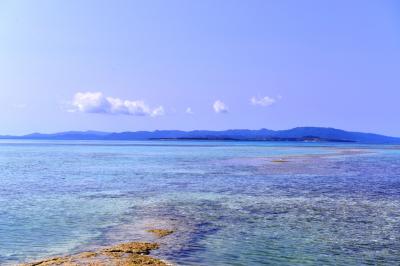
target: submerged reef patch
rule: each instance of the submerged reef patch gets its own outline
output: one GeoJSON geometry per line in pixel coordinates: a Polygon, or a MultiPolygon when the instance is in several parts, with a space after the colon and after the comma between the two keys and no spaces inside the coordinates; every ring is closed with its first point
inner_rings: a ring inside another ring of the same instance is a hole
{"type": "Polygon", "coordinates": [[[277,163],[285,163],[290,161],[283,159],[275,159],[277,160],[273,160],[270,162],[277,163]]]}
{"type": "Polygon", "coordinates": [[[173,230],[163,229],[150,229],[146,231],[150,233],[151,233],[161,238],[162,237],[164,237],[173,233],[174,232],[173,230]]]}
{"type": "Polygon", "coordinates": [[[102,251],[105,253],[125,253],[144,254],[149,254],[151,250],[157,249],[159,248],[159,244],[155,243],[137,242],[127,242],[129,243],[124,243],[107,248],[102,251]]]}

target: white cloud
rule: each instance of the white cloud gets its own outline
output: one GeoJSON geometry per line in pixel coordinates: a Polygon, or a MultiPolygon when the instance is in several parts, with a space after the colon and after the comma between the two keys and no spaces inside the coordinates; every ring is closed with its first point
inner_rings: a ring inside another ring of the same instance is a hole
{"type": "Polygon", "coordinates": [[[188,107],[186,110],[186,113],[189,114],[193,114],[193,112],[191,108],[192,107],[188,107]]]}
{"type": "Polygon", "coordinates": [[[226,113],[228,112],[228,108],[225,103],[219,100],[216,100],[213,105],[213,108],[216,113],[226,113]]]}
{"type": "Polygon", "coordinates": [[[94,113],[113,114],[118,115],[122,114],[126,115],[147,116],[145,115],[153,116],[157,116],[164,115],[164,109],[162,106],[152,109],[146,104],[142,101],[123,100],[118,98],[109,97],[105,97],[101,92],[79,92],[74,95],[72,106],[74,107],[73,111],[77,111],[87,113],[94,113]]]}
{"type": "Polygon", "coordinates": [[[276,101],[277,100],[273,98],[268,96],[267,96],[259,98],[253,97],[250,100],[251,104],[256,105],[265,106],[269,106],[275,103],[276,101]]]}
{"type": "Polygon", "coordinates": [[[165,114],[165,110],[164,110],[163,106],[160,106],[156,108],[152,111],[151,116],[155,117],[158,116],[163,116],[165,114]]]}

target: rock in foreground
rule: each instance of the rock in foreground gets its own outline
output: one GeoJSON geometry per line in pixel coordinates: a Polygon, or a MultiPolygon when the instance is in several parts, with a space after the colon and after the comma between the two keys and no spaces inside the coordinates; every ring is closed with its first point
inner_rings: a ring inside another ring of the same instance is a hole
{"type": "Polygon", "coordinates": [[[20,266],[145,266],[166,266],[167,264],[161,260],[152,257],[147,255],[152,250],[159,248],[159,244],[155,243],[137,242],[127,242],[106,248],[97,252],[85,252],[69,256],[51,258],[32,263],[23,264],[20,266]]]}

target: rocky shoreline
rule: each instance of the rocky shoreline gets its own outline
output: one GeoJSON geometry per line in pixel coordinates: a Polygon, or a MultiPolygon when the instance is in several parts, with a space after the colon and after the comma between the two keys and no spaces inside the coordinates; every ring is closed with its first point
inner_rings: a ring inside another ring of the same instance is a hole
{"type": "MultiPolygon", "coordinates": [[[[140,266],[144,265],[151,266],[166,266],[171,264],[157,258],[150,256],[149,255],[151,251],[159,248],[159,243],[153,242],[126,242],[115,245],[94,251],[87,251],[72,255],[56,257],[46,259],[34,262],[22,264],[18,266],[140,266]]],[[[175,231],[166,229],[151,229],[146,231],[160,238],[171,234],[175,231]]]]}

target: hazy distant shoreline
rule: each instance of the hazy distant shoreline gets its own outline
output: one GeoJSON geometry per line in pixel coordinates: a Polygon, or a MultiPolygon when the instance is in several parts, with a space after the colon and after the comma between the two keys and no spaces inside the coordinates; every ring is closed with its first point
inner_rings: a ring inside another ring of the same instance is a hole
{"type": "Polygon", "coordinates": [[[21,136],[3,135],[0,139],[16,139],[39,140],[133,140],[217,140],[222,141],[226,140],[231,141],[289,141],[312,142],[352,142],[370,144],[400,144],[400,138],[368,133],[346,131],[332,128],[312,127],[299,127],[287,130],[275,130],[263,129],[255,130],[241,129],[225,130],[221,131],[199,130],[188,131],[174,130],[141,131],[129,132],[123,132],[115,133],[95,131],[72,131],[49,134],[35,133],[21,136]]]}

